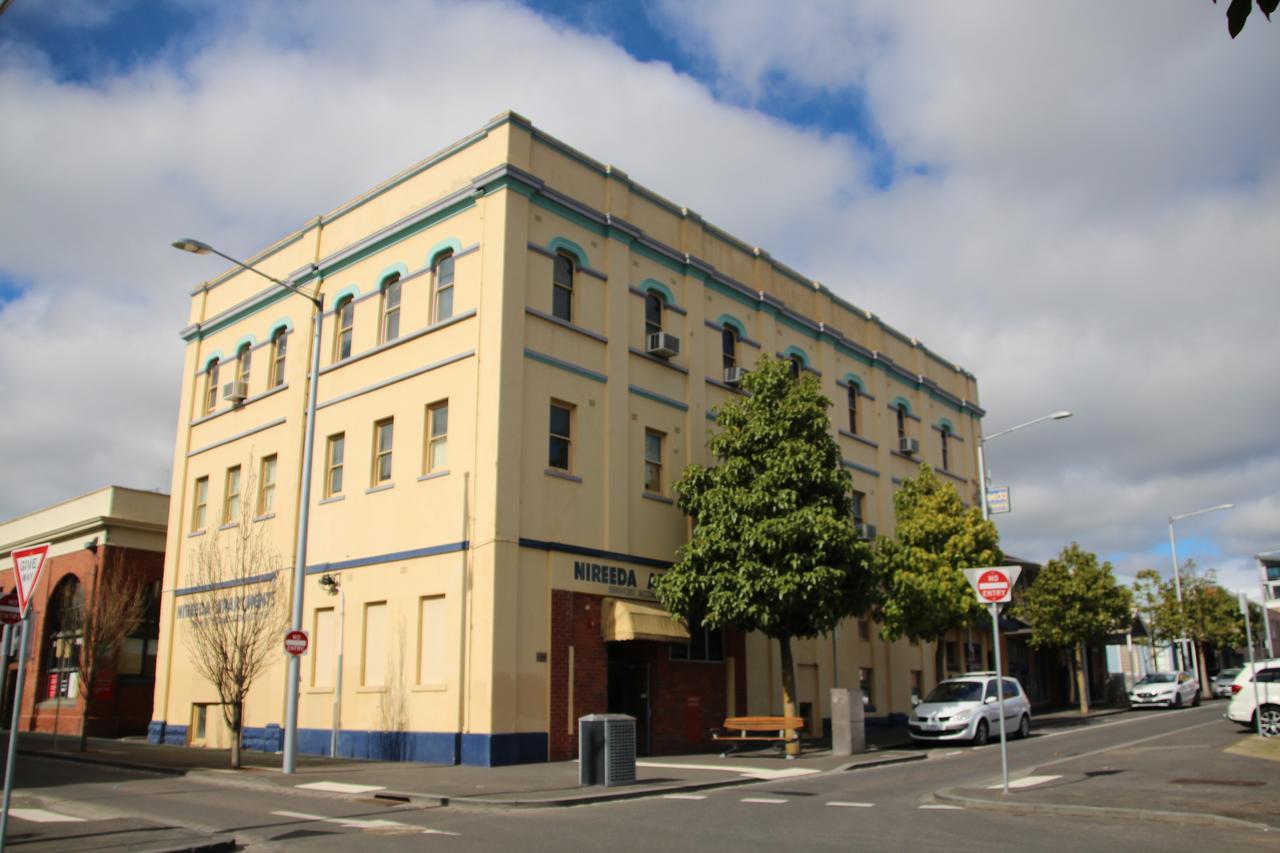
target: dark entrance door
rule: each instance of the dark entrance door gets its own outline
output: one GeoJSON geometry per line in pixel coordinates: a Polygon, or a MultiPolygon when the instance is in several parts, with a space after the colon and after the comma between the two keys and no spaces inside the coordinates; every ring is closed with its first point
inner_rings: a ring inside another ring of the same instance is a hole
{"type": "Polygon", "coordinates": [[[650,666],[648,662],[636,659],[623,647],[634,644],[625,642],[609,642],[609,650],[607,696],[608,712],[626,714],[636,719],[636,746],[638,754],[646,755],[652,752],[650,734],[650,666]]]}

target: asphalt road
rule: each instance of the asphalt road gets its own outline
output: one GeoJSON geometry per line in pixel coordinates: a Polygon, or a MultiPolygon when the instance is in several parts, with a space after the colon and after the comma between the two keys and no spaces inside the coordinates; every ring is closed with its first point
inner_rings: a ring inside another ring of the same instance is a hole
{"type": "MultiPolygon", "coordinates": [[[[264,786],[260,789],[203,778],[162,777],[43,759],[27,758],[16,803],[89,819],[128,815],[234,836],[251,850],[399,850],[404,849],[562,851],[569,850],[812,850],[1011,851],[1280,849],[1280,833],[1218,827],[1191,827],[1151,821],[1047,817],[943,806],[931,796],[939,789],[1000,783],[999,744],[982,748],[930,746],[924,761],[850,772],[796,777],[719,790],[570,808],[487,811],[385,804],[379,801],[264,786]]],[[[1135,745],[1176,747],[1201,733],[1229,731],[1219,703],[1196,709],[1128,713],[1095,721],[1087,727],[1064,727],[1009,744],[1011,777],[1016,778],[1038,767],[1098,759],[1135,745]]]]}

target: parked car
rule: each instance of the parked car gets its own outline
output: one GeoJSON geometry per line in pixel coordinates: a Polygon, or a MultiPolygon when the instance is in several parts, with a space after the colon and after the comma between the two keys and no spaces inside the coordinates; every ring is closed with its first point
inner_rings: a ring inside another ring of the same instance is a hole
{"type": "Polygon", "coordinates": [[[1004,711],[1006,732],[1010,736],[1024,738],[1030,735],[1031,715],[1030,702],[1017,679],[1008,677],[1003,678],[1004,701],[1000,702],[998,680],[991,671],[954,677],[941,682],[920,702],[916,704],[907,723],[912,740],[921,742],[966,740],[978,745],[984,744],[999,731],[1001,704],[1004,711]]]}
{"type": "Polygon", "coordinates": [[[1200,702],[1199,682],[1192,673],[1184,671],[1176,672],[1158,672],[1149,674],[1130,688],[1128,696],[1131,707],[1162,706],[1179,709],[1185,705],[1199,706],[1200,702]]]}
{"type": "Polygon", "coordinates": [[[1245,665],[1231,686],[1232,698],[1227,708],[1226,717],[1234,722],[1254,730],[1258,726],[1257,709],[1261,705],[1261,726],[1263,734],[1271,737],[1280,736],[1280,658],[1272,658],[1245,665]]]}
{"type": "Polygon", "coordinates": [[[1241,666],[1222,670],[1218,674],[1213,677],[1211,684],[1211,692],[1214,697],[1230,697],[1232,694],[1231,687],[1235,679],[1242,670],[1241,666]]]}

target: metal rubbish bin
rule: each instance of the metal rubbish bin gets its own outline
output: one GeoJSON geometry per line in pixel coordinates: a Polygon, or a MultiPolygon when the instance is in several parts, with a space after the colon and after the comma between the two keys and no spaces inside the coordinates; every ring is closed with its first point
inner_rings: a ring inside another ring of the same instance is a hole
{"type": "Polygon", "coordinates": [[[636,781],[635,763],[636,749],[635,718],[621,714],[593,714],[579,718],[579,785],[603,785],[607,787],[632,783],[636,781]]]}

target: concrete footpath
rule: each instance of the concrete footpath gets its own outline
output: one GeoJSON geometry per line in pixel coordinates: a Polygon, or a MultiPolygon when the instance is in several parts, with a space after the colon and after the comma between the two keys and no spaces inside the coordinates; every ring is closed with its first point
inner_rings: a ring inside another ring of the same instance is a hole
{"type": "Polygon", "coordinates": [[[1271,832],[1280,832],[1280,739],[1262,739],[1216,716],[1168,736],[1148,739],[1140,738],[1128,746],[1056,758],[1026,773],[1011,775],[1009,794],[1003,793],[998,777],[970,787],[955,787],[937,792],[934,797],[945,804],[1026,814],[1158,821],[1180,825],[1250,828],[1271,832]]]}

